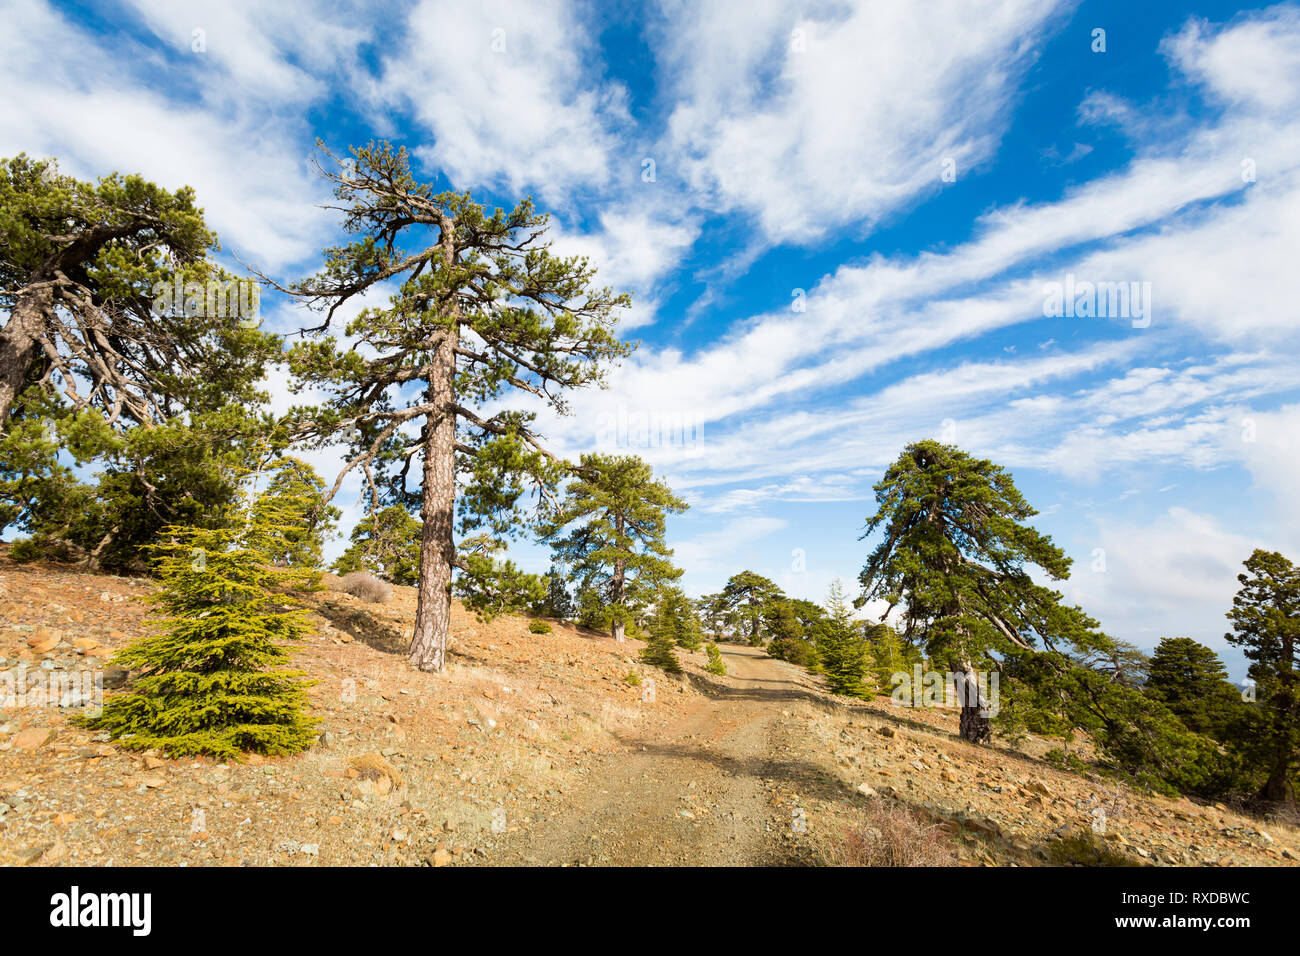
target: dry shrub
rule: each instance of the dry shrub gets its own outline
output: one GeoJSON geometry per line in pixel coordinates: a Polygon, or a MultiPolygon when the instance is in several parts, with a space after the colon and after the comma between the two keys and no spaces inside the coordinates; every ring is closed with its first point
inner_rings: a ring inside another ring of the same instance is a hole
{"type": "Polygon", "coordinates": [[[927,822],[900,802],[876,798],[869,801],[864,810],[862,820],[855,826],[845,828],[840,839],[828,848],[831,865],[858,867],[914,867],[955,865],[957,861],[951,838],[940,825],[927,822]]]}
{"type": "Polygon", "coordinates": [[[343,576],[339,582],[339,589],[361,600],[372,603],[385,603],[392,597],[392,588],[390,584],[367,572],[356,571],[343,576]]]}

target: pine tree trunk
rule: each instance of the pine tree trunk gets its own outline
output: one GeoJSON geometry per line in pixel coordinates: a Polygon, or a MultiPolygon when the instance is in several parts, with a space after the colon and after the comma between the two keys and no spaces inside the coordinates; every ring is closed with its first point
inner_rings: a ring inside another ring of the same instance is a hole
{"type": "Polygon", "coordinates": [[[9,320],[0,332],[0,434],[6,431],[14,403],[26,383],[29,371],[41,352],[39,334],[44,322],[44,316],[50,305],[51,296],[47,289],[38,292],[20,295],[10,314],[9,320]]]}
{"type": "Polygon", "coordinates": [[[981,744],[987,744],[991,742],[992,733],[991,728],[991,721],[984,708],[963,705],[960,718],[959,733],[962,738],[971,742],[981,744]]]}
{"type": "Polygon", "coordinates": [[[978,682],[978,677],[971,664],[964,664],[962,673],[957,676],[958,696],[961,706],[959,733],[962,738],[974,743],[987,744],[992,741],[991,719],[988,714],[988,702],[984,698],[978,682]]]}
{"type": "Polygon", "coordinates": [[[1288,772],[1290,760],[1284,759],[1277,764],[1272,771],[1266,783],[1259,793],[1261,798],[1271,803],[1289,806],[1294,806],[1296,801],[1294,789],[1290,781],[1288,772]]]}
{"type": "Polygon", "coordinates": [[[452,563],[454,559],[453,521],[455,502],[455,416],[453,412],[455,363],[454,347],[457,336],[454,328],[438,346],[434,358],[427,395],[428,402],[443,411],[429,413],[424,431],[423,496],[421,515],[423,524],[416,619],[409,655],[410,661],[423,671],[439,672],[443,669],[450,621],[452,563]]]}
{"type": "Polygon", "coordinates": [[[1258,796],[1270,803],[1294,807],[1296,802],[1295,791],[1290,779],[1290,771],[1294,753],[1291,735],[1287,728],[1293,708],[1291,695],[1285,691],[1278,693],[1273,705],[1278,708],[1273,717],[1274,752],[1272,769],[1265,784],[1258,796]]]}
{"type": "MultiPolygon", "coordinates": [[[[622,617],[626,592],[625,563],[621,558],[615,561],[614,571],[611,586],[611,600],[616,610],[612,626],[612,637],[617,642],[625,642],[625,623],[622,617]]],[[[616,521],[617,532],[621,538],[623,528],[622,517],[616,521]]]]}

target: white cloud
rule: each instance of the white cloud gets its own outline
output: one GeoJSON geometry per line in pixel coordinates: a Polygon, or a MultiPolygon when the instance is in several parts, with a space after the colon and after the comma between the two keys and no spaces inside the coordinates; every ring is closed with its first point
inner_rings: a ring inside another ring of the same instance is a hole
{"type": "MultiPolygon", "coordinates": [[[[1210,468],[1226,460],[1219,446],[1225,420],[1201,406],[1264,399],[1297,385],[1287,363],[1259,358],[1259,349],[1296,336],[1288,257],[1300,239],[1300,124],[1280,122],[1243,108],[1216,125],[1181,130],[1179,141],[1148,143],[1128,168],[1072,190],[1057,201],[995,209],[983,217],[973,240],[949,251],[845,265],[811,285],[804,314],[783,307],[734,324],[728,335],[691,354],[671,349],[632,358],[613,379],[609,393],[580,396],[575,419],[554,428],[565,441],[582,444],[601,410],[675,408],[708,422],[704,443],[653,450],[651,457],[689,487],[830,469],[875,462],[881,448],[934,432],[945,417],[961,420],[961,444],[1079,477],[1148,460],[1210,468]],[[1070,272],[1089,280],[1151,281],[1154,318],[1150,329],[1131,328],[1131,321],[1044,319],[1043,285],[1070,272]],[[941,368],[883,388],[863,376],[886,373],[902,359],[920,358],[1002,329],[1033,322],[1045,328],[1043,339],[1062,339],[1045,363],[1026,360],[941,368]],[[1197,334],[1237,349],[1185,370],[1160,357],[1082,395],[1033,393],[1045,383],[1151,353],[1185,352],[1185,342],[1197,334]],[[1246,141],[1266,173],[1254,185],[1243,182],[1240,152],[1246,141]],[[859,402],[824,397],[858,380],[871,397],[859,402]],[[1117,325],[1124,338],[1108,345],[1117,325]],[[819,402],[816,412],[795,411],[819,402]]],[[[705,103],[724,102],[730,94],[719,86],[702,95],[705,103]]],[[[1180,62],[1189,70],[1196,62],[1189,52],[1180,62]]]]}
{"type": "Polygon", "coordinates": [[[1185,73],[1204,84],[1217,97],[1228,104],[1273,112],[1293,112],[1300,100],[1300,47],[1295,42],[1300,30],[1300,10],[1293,6],[1278,5],[1216,32],[1205,20],[1194,19],[1163,45],[1163,49],[1185,73]]]}
{"type": "Polygon", "coordinates": [[[771,517],[753,516],[733,519],[717,530],[702,533],[674,545],[674,564],[687,570],[690,580],[711,579],[725,571],[724,578],[755,562],[754,544],[786,527],[784,520],[771,517]]]}
{"type": "Polygon", "coordinates": [[[236,250],[245,261],[272,270],[314,255],[330,236],[332,218],[316,207],[324,193],[305,163],[309,147],[294,142],[283,120],[175,102],[158,92],[143,89],[129,71],[129,64],[38,0],[10,0],[3,15],[8,27],[0,37],[0,157],[20,153],[59,157],[65,171],[90,180],[115,171],[141,174],[167,188],[190,185],[227,250],[236,250]]]}
{"type": "Polygon", "coordinates": [[[699,235],[699,224],[692,220],[663,220],[655,218],[652,208],[610,208],[598,215],[599,229],[584,233],[552,228],[553,253],[564,256],[585,255],[597,269],[596,283],[619,292],[633,292],[633,306],[621,318],[620,327],[624,332],[655,321],[657,304],[654,292],[657,284],[676,269],[699,235]]]}
{"type": "Polygon", "coordinates": [[[1256,411],[1247,406],[1225,410],[1226,426],[1221,434],[1225,454],[1240,460],[1250,473],[1255,491],[1267,496],[1262,500],[1254,499],[1261,513],[1273,514],[1279,533],[1284,531],[1291,536],[1295,551],[1300,551],[1300,500],[1296,494],[1296,479],[1300,472],[1300,404],[1289,404],[1272,411],[1256,411]]]}
{"type": "Polygon", "coordinates": [[[1105,571],[1092,571],[1093,556],[1077,561],[1072,577],[1059,586],[1069,602],[1080,604],[1110,635],[1151,651],[1162,637],[1188,636],[1211,647],[1232,664],[1239,676],[1245,676],[1240,654],[1222,639],[1230,628],[1225,617],[1238,586],[1235,576],[1242,571],[1242,563],[1261,542],[1256,538],[1228,530],[1214,516],[1195,513],[1183,508],[1172,508],[1150,523],[1105,519],[1098,521],[1095,547],[1104,550],[1105,571]]]}
{"type": "MultiPolygon", "coordinates": [[[[403,47],[385,62],[377,92],[385,102],[404,105],[434,137],[434,144],[417,149],[418,156],[445,172],[459,188],[501,185],[518,194],[534,189],[551,202],[560,202],[576,187],[602,186],[611,180],[618,143],[615,130],[627,122],[626,90],[591,74],[593,41],[574,8],[567,0],[492,0],[474,5],[445,0],[423,0],[409,13],[403,47]]],[[[640,174],[640,157],[628,157],[628,175],[640,174]]]]}
{"type": "Polygon", "coordinates": [[[199,74],[204,97],[210,100],[264,98],[278,102],[308,101],[327,93],[329,75],[354,62],[358,47],[367,37],[369,31],[357,28],[360,10],[350,4],[321,3],[310,0],[283,0],[271,5],[245,0],[224,0],[219,5],[199,0],[127,0],[148,26],[168,46],[204,66],[214,62],[220,69],[199,74]]]}
{"type": "Polygon", "coordinates": [[[911,5],[882,0],[831,6],[794,0],[740,5],[664,3],[659,57],[667,73],[680,76],[679,103],[670,119],[669,162],[683,163],[691,184],[716,196],[723,205],[753,213],[772,242],[806,242],[842,225],[873,224],[923,193],[940,189],[944,161],[953,160],[959,179],[994,153],[1021,76],[1052,21],[1069,6],[1054,0],[972,2],[968,0],[911,5]]]}

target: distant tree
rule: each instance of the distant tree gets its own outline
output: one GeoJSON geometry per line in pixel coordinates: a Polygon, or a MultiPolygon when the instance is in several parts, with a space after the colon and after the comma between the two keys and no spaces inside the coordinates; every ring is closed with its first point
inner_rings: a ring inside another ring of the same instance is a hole
{"type": "Polygon", "coordinates": [[[580,582],[575,595],[575,617],[579,626],[595,631],[609,631],[611,624],[611,613],[601,590],[594,586],[586,586],[580,582]]]}
{"type": "Polygon", "coordinates": [[[1267,778],[1258,796],[1272,803],[1295,806],[1294,772],[1300,757],[1300,569],[1280,553],[1256,549],[1245,562],[1246,572],[1237,576],[1241,586],[1228,613],[1234,631],[1224,636],[1228,642],[1240,647],[1251,664],[1247,672],[1256,685],[1257,705],[1257,753],[1267,770],[1267,778]]]}
{"type": "Polygon", "coordinates": [[[676,645],[691,651],[698,651],[703,645],[702,630],[691,601],[680,588],[673,585],[662,585],[656,594],[654,608],[647,629],[651,635],[666,633],[676,645]]]}
{"type": "Polygon", "coordinates": [[[920,651],[903,639],[893,627],[883,623],[865,623],[863,629],[863,635],[867,645],[877,689],[883,691],[892,689],[894,685],[893,676],[898,673],[910,673],[914,665],[923,661],[920,651]]]}
{"type": "Polygon", "coordinates": [[[1162,702],[1191,731],[1211,737],[1222,742],[1227,741],[1232,730],[1242,717],[1242,703],[1239,690],[1227,679],[1227,671],[1219,657],[1212,649],[1189,638],[1167,637],[1161,640],[1150,660],[1149,675],[1144,687],[1147,695],[1162,702]]]}
{"type": "Polygon", "coordinates": [[[826,612],[822,607],[814,602],[803,599],[789,598],[788,603],[796,619],[802,628],[805,634],[812,634],[820,623],[825,620],[826,612]]]}
{"type": "Polygon", "coordinates": [[[393,505],[381,509],[363,517],[353,529],[350,536],[352,544],[334,564],[331,570],[341,575],[357,571],[367,571],[394,584],[411,586],[417,583],[419,570],[421,531],[420,524],[405,507],[393,505]]]}
{"type": "Polygon", "coordinates": [[[670,563],[672,552],[665,543],[666,515],[683,511],[688,507],[664,484],[654,480],[650,466],[638,458],[584,454],[563,499],[548,509],[541,526],[540,537],[552,545],[556,559],[569,567],[585,589],[597,591],[609,616],[611,633],[616,641],[622,641],[636,604],[646,604],[659,587],[677,579],[682,572],[670,563]]]}
{"type": "Polygon", "coordinates": [[[768,603],[783,596],[777,586],[770,580],[751,571],[744,571],[730,577],[722,592],[723,603],[726,608],[739,614],[747,624],[749,644],[760,647],[763,640],[763,619],[765,609],[768,603]]]}
{"type": "Polygon", "coordinates": [[[837,694],[864,699],[874,695],[868,679],[871,663],[867,645],[860,628],[854,620],[841,582],[837,580],[831,584],[826,605],[826,617],[820,626],[816,636],[817,655],[821,670],[831,691],[837,694]]]}
{"type": "Polygon", "coordinates": [[[815,656],[814,646],[798,617],[792,602],[787,599],[771,600],[764,609],[765,630],[773,636],[766,650],[769,656],[803,666],[809,665],[815,656]]]}
{"type": "Polygon", "coordinates": [[[978,670],[993,671],[1007,655],[1061,647],[1078,652],[1108,652],[1113,644],[1079,608],[1062,605],[1060,593],[1034,583],[1025,565],[1038,564],[1053,581],[1067,578],[1071,562],[1049,538],[1023,523],[1035,514],[1004,469],[933,440],[909,445],[874,488],[879,508],[868,521],[864,539],[882,529],[884,537],[869,557],[860,577],[863,590],[858,606],[872,599],[884,599],[891,610],[901,604],[905,639],[919,643],[927,657],[960,675],[961,737],[978,743],[991,739],[990,710],[979,689],[978,670]]]}
{"type": "Polygon", "coordinates": [[[528,396],[563,414],[569,389],[601,384],[608,364],[631,351],[613,335],[616,315],[631,300],[595,285],[595,271],[586,259],[555,256],[544,239],[549,223],[526,199],[509,210],[486,210],[467,193],[441,192],[413,178],[405,150],[378,143],[354,150],[351,165],[325,152],[319,171],[332,186],[353,241],[326,250],[323,270],[284,291],[325,312],[323,331],[340,311],[381,288],[395,288],[386,305],[364,308],[344,330],[353,341],[343,345],[330,336],[301,343],[290,352],[289,365],[297,380],[324,389],[331,399],[323,407],[294,409],[296,436],[314,443],[348,442],[347,462],[333,489],[354,469],[362,471],[374,502],[381,484],[390,503],[420,507],[422,526],[417,610],[409,658],[420,670],[442,670],[449,627],[453,568],[459,565],[455,536],[486,530],[501,538],[528,528],[528,492],[544,500],[562,478],[565,468],[542,445],[532,425],[534,414],[500,407],[509,397],[528,396]]]}
{"type": "Polygon", "coordinates": [[[696,602],[696,607],[704,629],[715,640],[726,639],[737,626],[738,616],[728,608],[726,600],[721,593],[702,595],[696,602]]]}
{"type": "Polygon", "coordinates": [[[560,620],[565,620],[573,618],[576,612],[576,606],[573,598],[568,589],[566,582],[567,573],[563,567],[553,563],[546,577],[547,589],[547,594],[544,613],[560,620]]]}
{"type": "Polygon", "coordinates": [[[275,460],[268,469],[270,477],[265,492],[257,501],[257,508],[277,507],[288,514],[280,540],[284,546],[271,555],[276,565],[315,569],[320,567],[325,539],[342,513],[326,501],[324,482],[310,465],[298,458],[287,456],[275,460]]]}

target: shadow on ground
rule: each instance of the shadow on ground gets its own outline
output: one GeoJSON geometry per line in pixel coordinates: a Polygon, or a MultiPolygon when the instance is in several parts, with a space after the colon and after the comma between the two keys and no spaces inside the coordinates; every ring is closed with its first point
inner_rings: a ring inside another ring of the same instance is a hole
{"type": "Polygon", "coordinates": [[[313,608],[334,627],[348,634],[354,639],[382,653],[406,655],[410,647],[411,639],[410,634],[378,620],[366,610],[348,607],[324,599],[313,608]]]}

